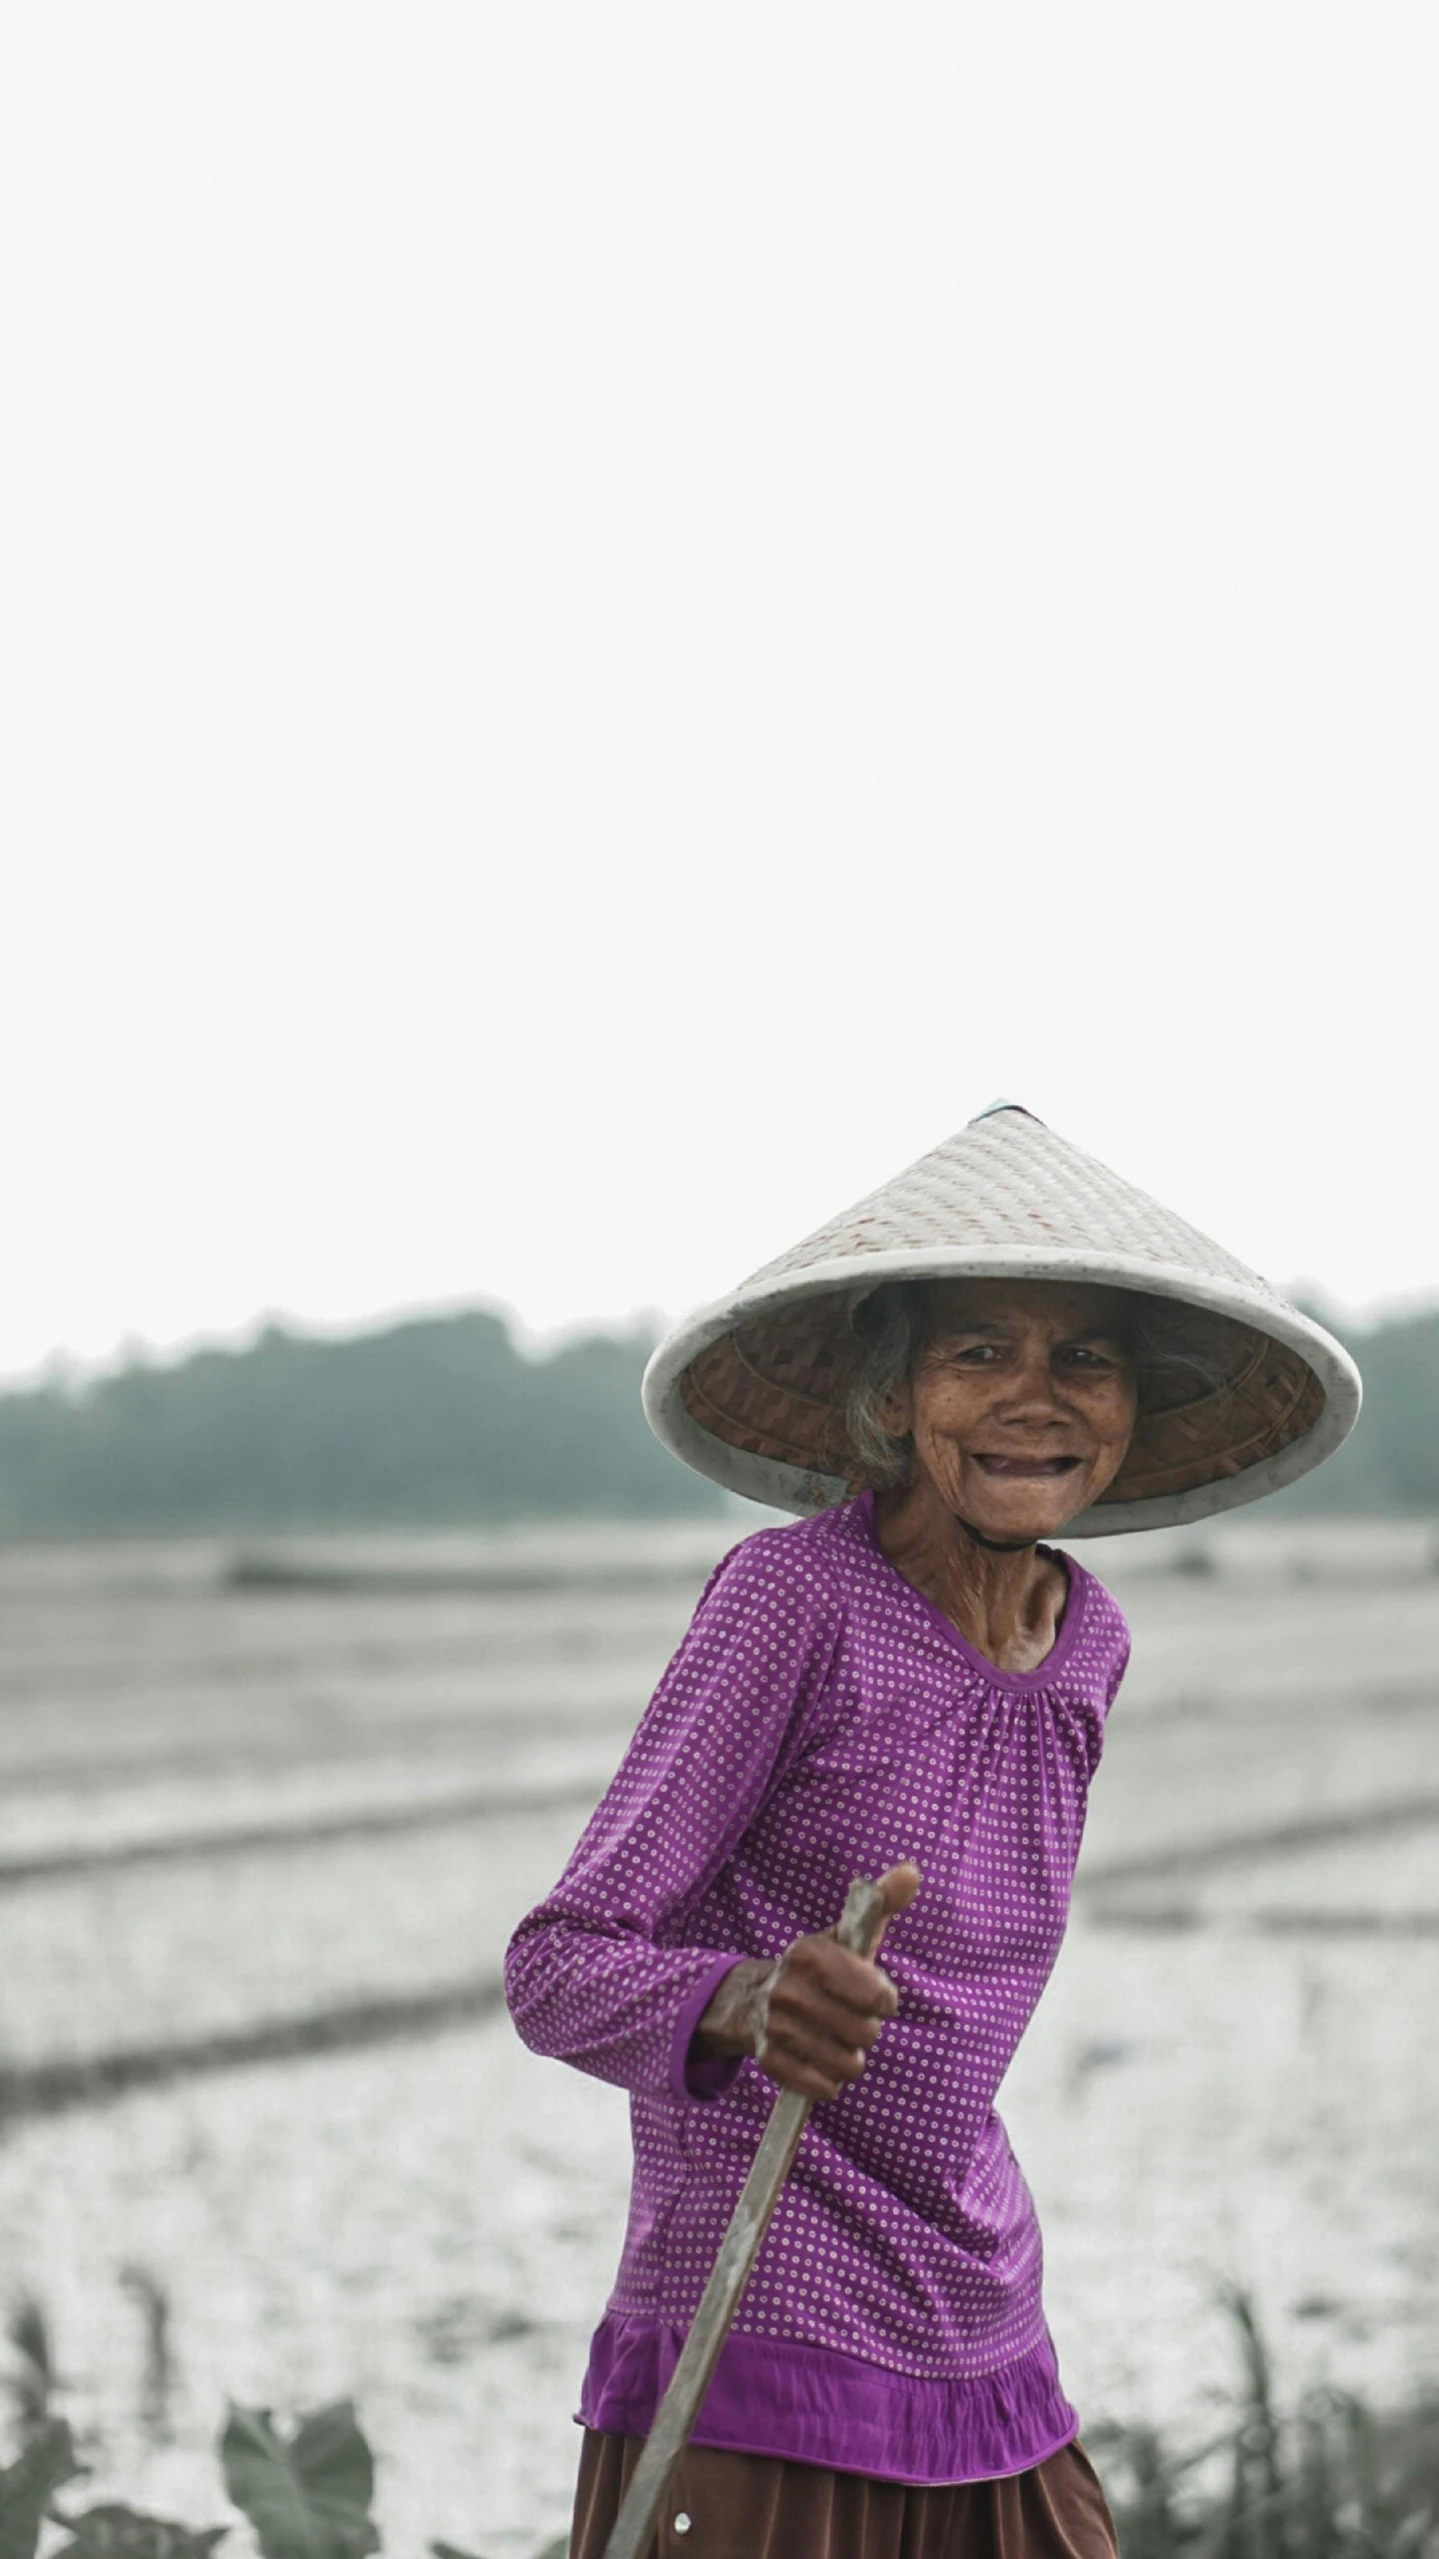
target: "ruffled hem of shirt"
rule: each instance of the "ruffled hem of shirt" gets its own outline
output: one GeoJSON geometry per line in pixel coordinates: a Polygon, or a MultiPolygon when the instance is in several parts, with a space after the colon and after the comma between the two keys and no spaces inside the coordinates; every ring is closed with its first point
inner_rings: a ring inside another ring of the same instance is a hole
{"type": "MultiPolygon", "coordinates": [[[[691,2436],[700,2445],[804,2462],[915,2486],[944,2486],[1016,2474],[1040,2463],[1074,2439],[1079,2420],[1060,2389],[1053,2344],[1046,2333],[1033,2348],[992,2374],[960,2379],[912,2378],[826,2348],[732,2334],[726,2342],[691,2436]]],[[[684,2342],[686,2330],[612,2311],[594,2335],[577,2421],[605,2433],[646,2437],[684,2342]]]]}

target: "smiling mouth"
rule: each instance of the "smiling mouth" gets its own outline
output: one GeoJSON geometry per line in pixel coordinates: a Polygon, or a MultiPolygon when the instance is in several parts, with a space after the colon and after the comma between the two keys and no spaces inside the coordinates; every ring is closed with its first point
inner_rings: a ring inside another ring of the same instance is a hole
{"type": "Polygon", "coordinates": [[[1032,1459],[976,1452],[975,1461],[986,1473],[997,1478],[1027,1480],[1047,1480],[1060,1478],[1078,1468],[1083,1461],[1076,1455],[1032,1459]]]}

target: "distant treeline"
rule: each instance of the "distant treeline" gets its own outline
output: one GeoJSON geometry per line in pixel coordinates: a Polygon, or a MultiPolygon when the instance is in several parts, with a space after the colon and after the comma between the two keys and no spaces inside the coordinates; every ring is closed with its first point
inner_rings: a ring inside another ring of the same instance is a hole
{"type": "Polygon", "coordinates": [[[72,1393],[60,1387],[0,1396],[0,1533],[260,1525],[458,1523],[540,1514],[659,1514],[716,1509],[723,1496],[659,1447],[640,1410],[639,1381],[652,1342],[642,1334],[582,1338],[537,1361],[520,1354],[501,1318],[479,1310],[410,1322],[338,1342],[268,1328],[248,1349],[201,1351],[172,1366],[132,1366],[72,1393]]]}
{"type": "MultiPolygon", "coordinates": [[[[0,1396],[0,1532],[114,1531],[251,1525],[459,1523],[548,1514],[651,1514],[715,1509],[723,1497],[654,1441],[641,1413],[638,1384],[651,1342],[641,1334],[582,1338],[538,1361],[521,1355],[499,1316],[479,1311],[413,1321],[346,1341],[322,1341],[270,1328],[248,1349],[202,1351],[171,1367],[135,1365],[74,1392],[58,1385],[0,1396]]],[[[1336,1459],[1281,1499],[1291,1510],[1439,1510],[1439,1309],[1349,1337],[1366,1379],[1366,1408],[1353,1439],[1336,1459]]]]}

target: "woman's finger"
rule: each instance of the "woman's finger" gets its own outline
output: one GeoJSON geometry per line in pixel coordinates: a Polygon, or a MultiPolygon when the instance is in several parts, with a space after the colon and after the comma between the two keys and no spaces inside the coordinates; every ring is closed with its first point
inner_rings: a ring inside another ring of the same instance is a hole
{"type": "Polygon", "coordinates": [[[892,1916],[910,1906],[919,1891],[922,1879],[920,1869],[912,1860],[905,1860],[890,1868],[878,1881],[877,1888],[885,1902],[886,1916],[892,1916]]]}
{"type": "Polygon", "coordinates": [[[826,2103],[841,2093],[844,2082],[828,2075],[811,2064],[802,2062],[787,2052],[776,2050],[772,2058],[766,2058],[761,2067],[779,2089],[796,2093],[815,2103],[826,2103]]]}
{"type": "Polygon", "coordinates": [[[816,2085],[806,2088],[806,2093],[830,2097],[862,2076],[867,2056],[861,2049],[822,2038],[797,2035],[782,2027],[769,2031],[758,2057],[761,2067],[781,2085],[798,2087],[812,2079],[816,2085]]]}
{"type": "Polygon", "coordinates": [[[815,1988],[858,2014],[884,2017],[893,2014],[897,2003],[892,1983],[876,1964],[839,1946],[830,1934],[799,1939],[787,1952],[778,1979],[784,1983],[815,1988]]]}
{"type": "Polygon", "coordinates": [[[922,1879],[918,1866],[911,1860],[904,1860],[889,1869],[878,1880],[877,1888],[884,1902],[884,1915],[874,1940],[874,1951],[879,1950],[889,1919],[910,1906],[919,1891],[922,1879]]]}
{"type": "Polygon", "coordinates": [[[769,2014],[772,2027],[783,2025],[789,2035],[828,2040],[842,2047],[869,2048],[880,2033],[883,2020],[871,2010],[859,2010],[827,1994],[823,1988],[781,1975],[770,1991],[769,2014]]]}

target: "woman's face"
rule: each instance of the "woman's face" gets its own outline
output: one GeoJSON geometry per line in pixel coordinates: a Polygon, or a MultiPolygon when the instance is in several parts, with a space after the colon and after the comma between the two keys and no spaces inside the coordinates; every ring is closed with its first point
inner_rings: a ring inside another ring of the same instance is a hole
{"type": "Polygon", "coordinates": [[[916,1467],[952,1514],[999,1542],[1024,1542],[1051,1534],[1098,1498],[1114,1479],[1130,1444],[1137,1408],[1135,1381],[1123,1340],[1120,1292],[1096,1286],[1010,1280],[933,1282],[926,1291],[929,1325],[911,1377],[885,1414],[886,1428],[913,1433],[916,1467]]]}

